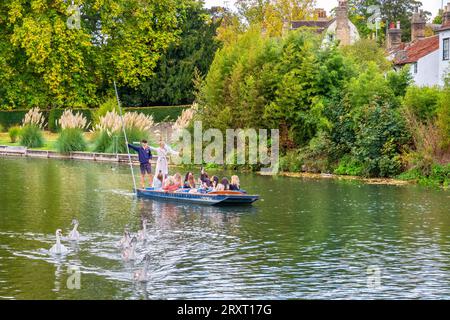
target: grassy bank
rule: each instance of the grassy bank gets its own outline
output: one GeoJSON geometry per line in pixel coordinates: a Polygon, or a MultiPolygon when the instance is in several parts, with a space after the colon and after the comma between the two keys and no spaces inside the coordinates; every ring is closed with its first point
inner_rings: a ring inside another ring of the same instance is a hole
{"type": "MultiPolygon", "coordinates": [[[[43,133],[44,137],[44,144],[42,147],[38,148],[32,148],[30,149],[37,150],[42,150],[57,151],[56,146],[56,141],[58,138],[59,134],[48,131],[44,131],[43,133]]],[[[7,133],[1,132],[0,135],[0,145],[15,146],[20,146],[19,140],[13,144],[10,140],[9,134],[7,133]]],[[[93,151],[93,143],[91,142],[93,134],[90,132],[85,132],[84,135],[88,142],[88,150],[86,151],[93,151]]]]}

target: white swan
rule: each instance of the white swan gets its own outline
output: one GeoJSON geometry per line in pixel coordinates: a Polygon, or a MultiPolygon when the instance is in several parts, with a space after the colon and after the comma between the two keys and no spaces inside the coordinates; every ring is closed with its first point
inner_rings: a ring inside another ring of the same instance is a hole
{"type": "Polygon", "coordinates": [[[134,273],[133,278],[135,281],[142,282],[146,282],[148,281],[147,276],[147,271],[150,260],[150,255],[148,254],[146,254],[143,260],[144,264],[142,268],[143,269],[138,270],[134,273]]]}
{"type": "Polygon", "coordinates": [[[68,250],[65,246],[61,244],[61,238],[62,234],[61,229],[57,229],[55,234],[56,236],[56,244],[52,246],[53,247],[49,250],[51,254],[64,254],[68,252],[68,250]]]}
{"type": "Polygon", "coordinates": [[[142,230],[139,230],[138,233],[138,239],[139,241],[143,241],[147,240],[147,219],[143,219],[142,222],[142,230]]]}
{"type": "Polygon", "coordinates": [[[131,260],[135,260],[135,250],[137,242],[137,238],[135,237],[133,237],[130,242],[128,246],[122,251],[122,256],[123,260],[127,262],[131,260]]]}
{"type": "Polygon", "coordinates": [[[128,247],[131,240],[130,231],[129,233],[128,227],[125,227],[123,236],[121,240],[117,243],[117,246],[121,248],[126,248],[128,247]]]}
{"type": "Polygon", "coordinates": [[[80,237],[80,235],[77,229],[79,225],[79,223],[77,219],[73,219],[71,224],[74,226],[72,230],[69,234],[69,240],[76,241],[78,241],[80,237]]]}

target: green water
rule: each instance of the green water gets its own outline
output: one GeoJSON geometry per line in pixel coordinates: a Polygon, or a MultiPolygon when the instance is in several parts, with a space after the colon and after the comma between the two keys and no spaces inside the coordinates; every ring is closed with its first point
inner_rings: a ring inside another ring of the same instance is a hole
{"type": "Polygon", "coordinates": [[[221,208],[196,206],[137,199],[130,192],[132,186],[128,166],[83,162],[13,158],[0,158],[0,299],[88,299],[263,298],[350,299],[399,298],[450,299],[450,192],[415,186],[381,186],[329,180],[308,180],[280,177],[263,177],[251,174],[240,174],[242,185],[251,193],[259,193],[262,199],[250,208],[221,208]],[[140,229],[141,216],[148,218],[147,241],[138,243],[136,262],[123,262],[117,243],[126,224],[134,234],[140,229]],[[60,227],[66,236],[71,229],[70,222],[75,217],[79,220],[82,239],[78,244],[63,240],[70,253],[60,258],[49,255],[48,250],[55,242],[54,231],[60,227]],[[147,283],[135,283],[133,273],[142,267],[142,258],[147,252],[151,256],[147,283]],[[68,267],[80,269],[80,289],[69,285],[72,274],[68,267]]]}

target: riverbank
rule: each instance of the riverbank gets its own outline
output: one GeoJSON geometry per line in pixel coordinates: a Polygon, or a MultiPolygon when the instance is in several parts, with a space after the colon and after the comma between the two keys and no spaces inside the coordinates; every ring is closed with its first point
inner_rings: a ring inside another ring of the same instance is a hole
{"type": "Polygon", "coordinates": [[[301,178],[310,179],[325,179],[348,180],[354,180],[361,181],[367,184],[378,185],[389,185],[400,186],[414,184],[417,182],[410,180],[402,180],[391,178],[365,178],[357,176],[351,176],[330,174],[308,173],[304,172],[300,173],[292,172],[280,172],[279,175],[289,177],[301,178]]]}
{"type": "MultiPolygon", "coordinates": [[[[61,159],[84,160],[100,162],[117,162],[122,163],[130,161],[127,154],[89,152],[79,152],[59,153],[54,150],[46,150],[42,148],[34,149],[30,149],[14,144],[4,145],[0,144],[0,156],[12,156],[27,157],[42,158],[61,159]]],[[[404,179],[404,180],[392,178],[367,178],[356,176],[317,173],[297,172],[280,172],[276,175],[296,178],[311,179],[324,179],[347,180],[351,180],[360,181],[366,184],[377,185],[384,185],[401,186],[420,183],[420,179],[416,178],[412,179],[404,179]]],[[[139,162],[136,154],[132,154],[131,157],[132,161],[136,164],[139,162]]],[[[440,187],[444,189],[449,189],[448,186],[442,185],[436,185],[436,187],[440,187]]],[[[258,175],[268,175],[258,171],[258,175]]],[[[154,163],[157,157],[155,156],[151,162],[154,163]]],[[[52,145],[55,141],[47,140],[52,145]]],[[[435,186],[431,184],[426,185],[431,186],[435,186]]]]}

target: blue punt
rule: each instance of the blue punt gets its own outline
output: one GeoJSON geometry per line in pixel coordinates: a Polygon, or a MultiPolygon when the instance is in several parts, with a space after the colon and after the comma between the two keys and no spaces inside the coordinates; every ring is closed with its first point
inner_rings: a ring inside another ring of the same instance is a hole
{"type": "Polygon", "coordinates": [[[209,192],[211,193],[189,193],[187,189],[176,192],[168,192],[161,190],[156,190],[152,188],[148,188],[144,189],[136,189],[137,196],[141,197],[161,200],[178,201],[194,203],[198,204],[223,206],[228,205],[233,205],[237,206],[242,205],[250,205],[259,199],[259,195],[249,195],[245,193],[237,191],[209,192]]]}

